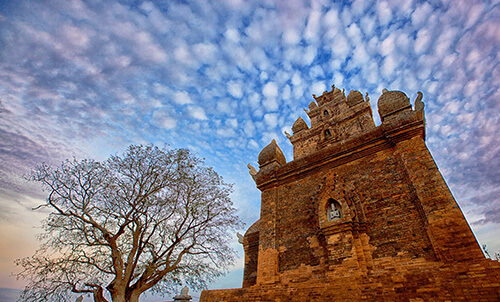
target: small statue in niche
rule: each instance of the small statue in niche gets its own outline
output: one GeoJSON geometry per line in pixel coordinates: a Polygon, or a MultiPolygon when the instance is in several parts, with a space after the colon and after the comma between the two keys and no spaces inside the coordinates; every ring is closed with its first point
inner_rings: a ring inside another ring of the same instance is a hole
{"type": "Polygon", "coordinates": [[[339,204],[334,201],[332,199],[329,204],[329,206],[327,210],[327,215],[328,221],[330,221],[342,218],[342,214],[340,206],[339,204]]]}

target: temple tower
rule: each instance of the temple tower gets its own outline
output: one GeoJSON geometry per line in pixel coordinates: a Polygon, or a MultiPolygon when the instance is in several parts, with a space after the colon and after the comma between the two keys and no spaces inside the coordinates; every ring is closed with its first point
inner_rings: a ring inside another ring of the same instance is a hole
{"type": "Polygon", "coordinates": [[[220,301],[448,301],[454,298],[470,301],[479,301],[474,290],[481,283],[483,301],[500,301],[500,266],[498,262],[486,260],[471,230],[438,169],[425,143],[425,129],[424,106],[420,92],[412,106],[409,99],[403,92],[384,90],[377,103],[382,125],[375,126],[368,97],[357,91],[352,91],[347,95],[333,86],[332,90],[314,98],[306,111],[310,119],[310,127],[301,117],[292,125],[293,135],[287,135],[293,146],[294,159],[288,162],[274,139],[258,156],[259,172],[250,166],[252,176],[261,192],[261,218],[248,229],[243,239],[245,258],[243,289],[204,291],[201,298],[203,302],[220,301]]]}

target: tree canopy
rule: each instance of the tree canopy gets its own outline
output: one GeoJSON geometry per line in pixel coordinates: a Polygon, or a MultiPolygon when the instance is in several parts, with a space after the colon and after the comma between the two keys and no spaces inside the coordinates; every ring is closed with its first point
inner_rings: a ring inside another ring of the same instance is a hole
{"type": "Polygon", "coordinates": [[[40,248],[33,256],[16,261],[24,270],[17,276],[30,280],[21,297],[25,301],[67,301],[72,293],[87,293],[92,295],[95,301],[138,301],[140,295],[147,290],[165,293],[184,283],[195,289],[201,289],[224,273],[234,261],[235,252],[230,246],[230,239],[235,230],[243,226],[229,197],[232,190],[212,168],[206,166],[202,160],[194,156],[186,149],[174,149],[131,145],[122,156],[115,155],[103,162],[91,160],[65,160],[58,169],[42,164],[34,169],[29,178],[33,181],[40,182],[49,195],[46,202],[36,208],[49,208],[51,212],[43,223],[40,248]]]}

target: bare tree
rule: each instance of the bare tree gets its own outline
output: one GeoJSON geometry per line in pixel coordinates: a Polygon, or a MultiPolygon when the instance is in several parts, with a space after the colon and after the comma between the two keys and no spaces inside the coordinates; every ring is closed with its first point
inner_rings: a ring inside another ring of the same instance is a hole
{"type": "Polygon", "coordinates": [[[500,262],[500,250],[496,252],[495,251],[494,257],[491,257],[491,256],[488,249],[486,244],[483,244],[482,247],[483,253],[484,253],[486,258],[500,262]]]}
{"type": "Polygon", "coordinates": [[[229,244],[231,232],[242,226],[230,199],[231,186],[225,183],[217,173],[185,149],[172,149],[149,146],[130,146],[123,156],[111,156],[106,162],[66,160],[59,168],[54,169],[44,164],[36,168],[30,176],[31,180],[40,182],[49,194],[46,202],[37,208],[46,207],[52,211],[44,222],[40,248],[33,256],[15,261],[24,269],[17,277],[28,279],[30,283],[22,293],[21,299],[27,301],[68,301],[72,294],[91,294],[95,301],[133,301],[138,301],[140,295],[149,289],[163,294],[184,283],[195,289],[201,289],[224,273],[233,262],[235,253],[229,244]]]}

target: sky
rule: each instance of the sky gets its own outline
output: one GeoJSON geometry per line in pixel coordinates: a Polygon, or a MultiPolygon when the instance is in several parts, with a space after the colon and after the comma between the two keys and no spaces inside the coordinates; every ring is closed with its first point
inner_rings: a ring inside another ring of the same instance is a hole
{"type": "MultiPolygon", "coordinates": [[[[435,160],[480,243],[488,245],[490,252],[499,251],[500,194],[500,1],[420,1],[410,0],[366,1],[280,1],[258,0],[193,1],[3,0],[0,4],[0,287],[19,288],[24,284],[9,275],[18,269],[12,263],[17,258],[32,255],[37,247],[36,235],[45,212],[30,210],[46,197],[39,187],[23,178],[36,165],[44,162],[55,165],[68,158],[104,160],[112,154],[121,154],[129,144],[168,144],[175,148],[189,148],[201,157],[230,183],[234,183],[233,201],[248,228],[260,216],[260,194],[248,173],[247,162],[257,167],[257,154],[274,138],[290,162],[293,148],[284,134],[299,116],[310,122],[303,109],[313,100],[312,95],[337,87],[369,93],[376,124],[381,124],[375,105],[384,88],[403,91],[414,101],[418,91],[423,92],[426,116],[426,142],[435,160]]],[[[239,250],[240,258],[230,274],[211,288],[241,287],[243,252],[235,237],[234,246],[239,250]]]]}

